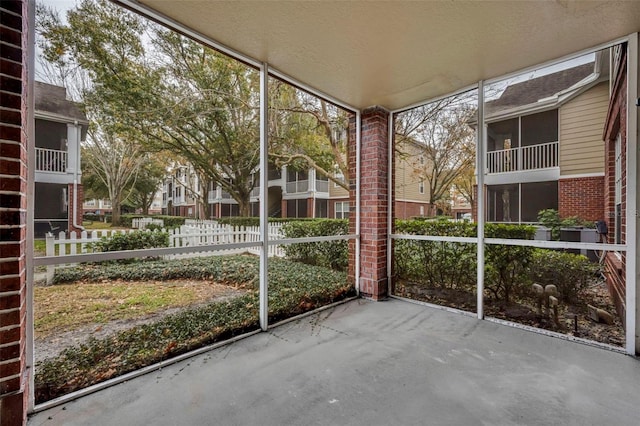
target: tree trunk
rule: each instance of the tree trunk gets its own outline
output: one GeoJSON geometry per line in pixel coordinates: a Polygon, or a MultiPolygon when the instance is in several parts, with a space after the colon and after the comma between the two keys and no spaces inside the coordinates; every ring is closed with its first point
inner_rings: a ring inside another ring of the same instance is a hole
{"type": "Polygon", "coordinates": [[[152,197],[147,197],[146,194],[143,198],[142,209],[142,214],[147,215],[149,215],[149,209],[153,199],[152,197]]]}
{"type": "Polygon", "coordinates": [[[208,202],[203,204],[205,205],[203,206],[204,210],[204,219],[212,219],[213,214],[212,209],[212,204],[209,204],[208,202]]]}
{"type": "Polygon", "coordinates": [[[120,215],[121,205],[120,200],[111,200],[112,202],[112,226],[120,226],[121,222],[121,213],[120,215]]]}
{"type": "Polygon", "coordinates": [[[242,200],[239,204],[239,213],[241,217],[248,217],[250,214],[250,202],[247,200],[242,200]]]}

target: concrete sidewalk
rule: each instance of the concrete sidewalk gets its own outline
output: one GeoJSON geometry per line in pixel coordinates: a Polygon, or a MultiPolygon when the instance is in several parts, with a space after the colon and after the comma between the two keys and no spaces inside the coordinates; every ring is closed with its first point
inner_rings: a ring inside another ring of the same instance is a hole
{"type": "Polygon", "coordinates": [[[628,356],[398,300],[379,302],[356,300],[309,317],[298,320],[152,373],[37,414],[30,418],[28,425],[438,425],[640,425],[640,361],[628,356]]]}

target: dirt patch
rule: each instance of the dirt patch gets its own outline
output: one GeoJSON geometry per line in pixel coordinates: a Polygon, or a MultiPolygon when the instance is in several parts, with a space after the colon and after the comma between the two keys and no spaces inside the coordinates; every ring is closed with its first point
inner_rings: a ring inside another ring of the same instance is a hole
{"type": "Polygon", "coordinates": [[[126,282],[118,280],[111,282],[72,285],[76,288],[63,289],[50,287],[46,289],[57,290],[69,290],[56,292],[54,297],[43,300],[48,293],[36,291],[35,304],[35,314],[36,318],[48,315],[53,318],[57,315],[69,315],[72,323],[66,319],[55,327],[50,327],[50,323],[35,330],[34,350],[36,363],[45,359],[56,356],[65,349],[87,341],[91,338],[103,338],[114,333],[140,325],[154,322],[182,310],[224,301],[246,293],[243,289],[208,281],[187,280],[126,282]],[[162,300],[166,305],[141,305],[130,301],[139,299],[146,300],[140,292],[143,288],[148,296],[168,288],[174,291],[170,294],[182,292],[181,297],[166,297],[162,300]],[[82,286],[102,298],[88,297],[72,299],[74,291],[80,290],[82,286]],[[135,291],[135,297],[125,291],[130,287],[135,291]],[[91,320],[91,315],[95,318],[105,318],[105,320],[91,320]],[[118,314],[127,318],[117,318],[118,314]],[[67,313],[69,308],[71,304],[71,312],[67,313]]]}
{"type": "MultiPolygon", "coordinates": [[[[485,297],[484,313],[486,317],[492,317],[534,327],[553,331],[598,342],[622,347],[625,343],[625,333],[605,284],[602,280],[594,280],[588,287],[579,292],[577,300],[573,304],[561,303],[558,309],[558,324],[554,320],[552,315],[543,308],[542,315],[539,314],[533,300],[525,299],[518,299],[508,304],[485,297]],[[587,305],[592,305],[613,315],[614,321],[612,325],[594,321],[590,319],[587,305]]],[[[459,289],[429,288],[423,284],[397,280],[395,294],[405,297],[471,312],[476,312],[476,293],[459,289]]]]}

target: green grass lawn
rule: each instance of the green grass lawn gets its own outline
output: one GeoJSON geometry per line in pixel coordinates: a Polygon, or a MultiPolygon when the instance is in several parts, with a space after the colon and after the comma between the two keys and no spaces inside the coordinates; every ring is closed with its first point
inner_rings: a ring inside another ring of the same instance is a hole
{"type": "MultiPolygon", "coordinates": [[[[99,324],[112,319],[126,320],[145,315],[158,309],[188,305],[194,299],[187,290],[173,289],[167,283],[173,280],[207,281],[243,289],[242,294],[218,302],[214,301],[194,307],[187,307],[149,324],[135,325],[100,339],[93,339],[65,350],[59,356],[37,363],[35,371],[35,386],[36,402],[40,403],[108,379],[259,327],[258,308],[259,259],[255,256],[235,255],[165,261],[151,261],[122,264],[87,265],[59,270],[54,280],[59,284],[46,291],[36,293],[36,311],[38,303],[42,303],[42,316],[36,315],[36,331],[63,329],[73,326],[74,321],[99,324]],[[47,299],[56,304],[57,308],[47,304],[47,299]],[[155,286],[145,283],[156,280],[155,286]]],[[[269,317],[272,322],[296,315],[353,295],[355,291],[349,283],[345,272],[281,259],[272,259],[269,263],[269,317]]]]}

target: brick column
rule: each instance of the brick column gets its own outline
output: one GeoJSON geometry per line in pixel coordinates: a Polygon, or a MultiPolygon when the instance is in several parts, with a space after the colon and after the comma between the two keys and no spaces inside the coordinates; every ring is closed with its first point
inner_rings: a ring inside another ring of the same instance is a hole
{"type": "MultiPolygon", "coordinates": [[[[387,258],[387,239],[388,187],[388,161],[389,157],[388,142],[388,111],[378,107],[373,107],[362,111],[361,116],[361,204],[360,215],[361,219],[360,248],[360,292],[362,296],[378,300],[388,297],[387,258]]],[[[349,144],[349,166],[351,207],[350,212],[350,232],[355,233],[355,185],[356,181],[355,158],[355,129],[356,123],[354,115],[350,121],[349,144]]],[[[350,242],[350,277],[355,277],[355,242],[350,242]]]]}
{"type": "Polygon", "coordinates": [[[74,226],[73,216],[74,212],[74,206],[77,200],[78,205],[76,213],[76,223],[81,226],[83,222],[83,202],[84,196],[83,185],[79,184],[77,186],[77,192],[78,190],[77,198],[74,192],[74,184],[68,184],[68,188],[67,192],[68,196],[68,231],[70,232],[75,231],[78,235],[82,230],[74,226]]]}
{"type": "Polygon", "coordinates": [[[26,66],[27,38],[27,1],[4,1],[0,2],[0,34],[2,41],[0,52],[0,105],[3,109],[0,117],[0,426],[26,424],[27,401],[26,332],[26,259],[27,155],[27,71],[26,66]]]}

